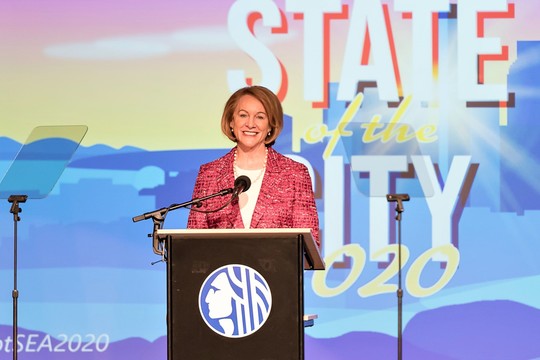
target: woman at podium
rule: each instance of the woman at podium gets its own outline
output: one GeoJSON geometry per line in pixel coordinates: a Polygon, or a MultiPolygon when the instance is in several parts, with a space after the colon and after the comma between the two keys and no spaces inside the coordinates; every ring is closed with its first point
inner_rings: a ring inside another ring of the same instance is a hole
{"type": "Polygon", "coordinates": [[[273,92],[263,86],[249,86],[236,91],[226,102],[221,120],[221,131],[236,145],[222,157],[201,166],[194,187],[193,198],[200,198],[228,188],[234,188],[233,200],[229,205],[222,207],[228,200],[221,197],[214,197],[202,202],[200,207],[191,209],[188,219],[188,228],[196,229],[213,228],[310,228],[314,238],[320,248],[319,224],[316,206],[310,177],[306,166],[279,153],[272,148],[283,127],[283,110],[280,101],[273,92]],[[249,183],[238,186],[237,179],[242,176],[248,176],[249,183]]]}

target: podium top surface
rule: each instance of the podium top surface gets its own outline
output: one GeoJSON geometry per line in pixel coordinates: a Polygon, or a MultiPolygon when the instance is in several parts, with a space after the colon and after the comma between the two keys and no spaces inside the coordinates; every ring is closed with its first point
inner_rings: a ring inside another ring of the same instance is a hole
{"type": "Polygon", "coordinates": [[[311,232],[310,228],[268,228],[264,229],[259,229],[158,229],[157,232],[158,237],[163,236],[170,236],[183,237],[195,239],[200,238],[206,238],[210,235],[214,237],[216,236],[220,237],[251,238],[255,236],[264,236],[265,239],[282,238],[286,235],[294,235],[292,236],[302,235],[304,242],[304,249],[306,257],[306,261],[310,264],[309,269],[318,270],[323,270],[325,266],[311,232]]]}
{"type": "Polygon", "coordinates": [[[158,234],[190,235],[190,237],[205,236],[209,234],[220,234],[229,235],[233,234],[236,236],[245,236],[249,237],[258,234],[265,234],[265,236],[269,238],[278,237],[289,234],[295,234],[308,235],[312,237],[310,228],[250,228],[248,229],[157,229],[158,234]]]}

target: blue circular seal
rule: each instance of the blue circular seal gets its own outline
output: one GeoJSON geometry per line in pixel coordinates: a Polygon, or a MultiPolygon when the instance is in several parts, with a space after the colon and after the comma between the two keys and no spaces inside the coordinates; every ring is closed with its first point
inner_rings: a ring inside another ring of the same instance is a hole
{"type": "Polygon", "coordinates": [[[260,273],[246,265],[232,264],[218,268],[209,275],[202,284],[199,294],[199,307],[201,315],[207,325],[214,331],[223,336],[233,338],[245,337],[258,331],[264,324],[270,314],[272,302],[271,292],[267,282],[260,273]]]}

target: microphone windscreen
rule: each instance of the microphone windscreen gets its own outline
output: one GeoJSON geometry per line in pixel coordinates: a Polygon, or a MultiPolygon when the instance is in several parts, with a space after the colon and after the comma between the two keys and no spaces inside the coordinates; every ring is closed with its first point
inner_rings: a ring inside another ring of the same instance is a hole
{"type": "Polygon", "coordinates": [[[236,191],[238,189],[242,188],[240,192],[244,192],[248,190],[249,189],[251,185],[251,181],[250,178],[244,175],[242,175],[235,179],[234,187],[236,191]]]}

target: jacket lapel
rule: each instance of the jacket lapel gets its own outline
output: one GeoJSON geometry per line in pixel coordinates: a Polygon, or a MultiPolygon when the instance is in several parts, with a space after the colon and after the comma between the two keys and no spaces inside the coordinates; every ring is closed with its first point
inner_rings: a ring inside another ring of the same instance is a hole
{"type": "Polygon", "coordinates": [[[256,228],[260,220],[261,220],[272,201],[272,194],[275,194],[275,190],[278,185],[276,182],[279,178],[279,167],[275,151],[270,147],[268,150],[268,156],[266,168],[262,181],[261,188],[256,204],[251,222],[251,227],[256,228]]]}
{"type": "MultiPolygon", "coordinates": [[[[236,148],[233,148],[226,156],[224,160],[223,167],[220,174],[217,179],[218,188],[219,190],[229,188],[234,186],[234,171],[233,167],[234,159],[234,152],[236,148]]],[[[222,211],[225,213],[228,220],[232,228],[243,228],[244,226],[241,215],[239,205],[237,199],[234,199],[230,205],[225,207],[222,211]]]]}

